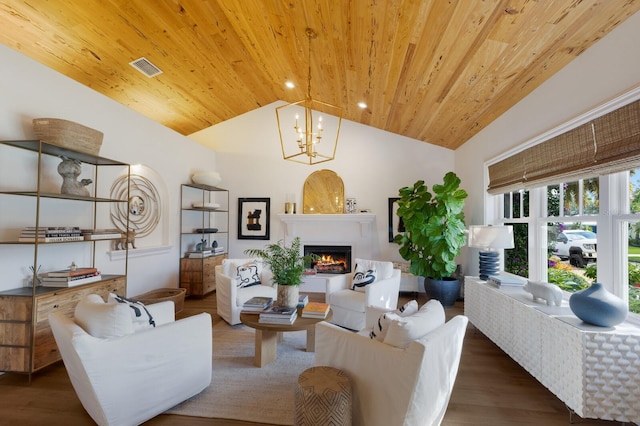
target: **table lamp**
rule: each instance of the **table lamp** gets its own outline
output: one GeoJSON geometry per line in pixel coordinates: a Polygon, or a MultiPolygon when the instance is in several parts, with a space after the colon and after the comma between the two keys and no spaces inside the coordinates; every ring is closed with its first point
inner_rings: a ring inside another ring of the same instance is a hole
{"type": "Polygon", "coordinates": [[[494,226],[474,225],[469,228],[468,247],[480,248],[479,257],[479,275],[480,279],[486,281],[490,275],[496,275],[500,267],[500,250],[514,248],[513,230],[513,226],[494,226]]]}

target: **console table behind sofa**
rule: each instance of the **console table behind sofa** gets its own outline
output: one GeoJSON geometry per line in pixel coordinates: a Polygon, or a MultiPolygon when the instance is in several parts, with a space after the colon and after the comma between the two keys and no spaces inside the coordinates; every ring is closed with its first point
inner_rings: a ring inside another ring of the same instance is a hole
{"type": "Polygon", "coordinates": [[[533,302],[530,294],[519,288],[499,289],[475,277],[465,277],[465,314],[473,325],[490,339],[560,399],[572,410],[583,418],[596,418],[636,423],[640,422],[640,329],[624,323],[611,329],[587,325],[573,315],[566,300],[561,307],[551,307],[533,302]]]}

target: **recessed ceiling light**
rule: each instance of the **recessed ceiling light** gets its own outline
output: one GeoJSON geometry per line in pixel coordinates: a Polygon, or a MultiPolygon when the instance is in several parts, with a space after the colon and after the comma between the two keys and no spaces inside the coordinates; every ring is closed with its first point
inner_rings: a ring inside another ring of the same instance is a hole
{"type": "Polygon", "coordinates": [[[285,84],[286,87],[291,89],[295,87],[294,83],[290,81],[286,81],[285,84]]]}
{"type": "Polygon", "coordinates": [[[363,109],[367,108],[367,104],[366,103],[361,101],[362,102],[358,102],[358,104],[357,104],[359,108],[363,109]]]}

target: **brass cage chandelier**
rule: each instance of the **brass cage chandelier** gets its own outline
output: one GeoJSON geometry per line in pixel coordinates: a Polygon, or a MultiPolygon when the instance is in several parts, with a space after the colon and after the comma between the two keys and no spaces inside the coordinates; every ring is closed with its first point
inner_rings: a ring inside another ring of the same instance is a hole
{"type": "Polygon", "coordinates": [[[306,99],[277,107],[276,112],[280,140],[284,159],[311,165],[333,160],[335,157],[342,118],[343,108],[324,102],[312,99],[311,94],[311,41],[318,36],[312,28],[306,28],[306,34],[309,40],[309,60],[306,99]]]}

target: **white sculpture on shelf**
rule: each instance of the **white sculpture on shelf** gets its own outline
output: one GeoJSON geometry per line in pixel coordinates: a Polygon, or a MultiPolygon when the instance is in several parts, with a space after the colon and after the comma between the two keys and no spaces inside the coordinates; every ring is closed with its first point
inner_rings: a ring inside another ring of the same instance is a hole
{"type": "Polygon", "coordinates": [[[92,179],[83,179],[79,181],[77,180],[81,173],[82,169],[80,161],[61,156],[62,161],[57,168],[58,173],[62,176],[63,182],[60,190],[62,194],[85,196],[89,197],[90,193],[86,186],[92,183],[92,179]]]}
{"type": "Polygon", "coordinates": [[[554,304],[557,306],[561,306],[562,298],[563,294],[561,289],[557,285],[544,282],[538,282],[529,280],[524,286],[524,290],[532,294],[534,302],[536,302],[541,299],[545,300],[547,305],[550,306],[554,304]]]}

